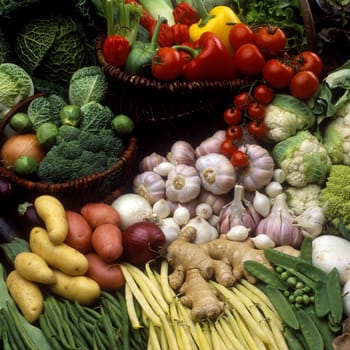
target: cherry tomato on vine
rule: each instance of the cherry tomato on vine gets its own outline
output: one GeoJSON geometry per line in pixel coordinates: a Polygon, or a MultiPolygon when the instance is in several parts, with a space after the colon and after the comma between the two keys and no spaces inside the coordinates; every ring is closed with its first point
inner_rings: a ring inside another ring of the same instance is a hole
{"type": "Polygon", "coordinates": [[[221,144],[220,151],[223,155],[225,155],[231,157],[232,154],[237,148],[233,143],[231,140],[226,140],[221,144]]]}
{"type": "Polygon", "coordinates": [[[249,159],[248,155],[244,152],[237,149],[237,150],[234,151],[231,156],[231,161],[232,165],[238,168],[242,168],[246,167],[249,163],[249,159]]]}
{"type": "Polygon", "coordinates": [[[242,139],[243,135],[243,131],[241,127],[237,125],[231,125],[226,128],[225,136],[226,135],[226,140],[237,141],[238,141],[242,139]]]}
{"type": "Polygon", "coordinates": [[[319,80],[317,76],[311,71],[301,71],[296,73],[291,80],[290,85],[290,91],[292,95],[300,99],[307,99],[313,96],[316,92],[319,86],[319,80]]]}
{"type": "Polygon", "coordinates": [[[255,42],[254,33],[252,29],[247,25],[243,23],[237,23],[232,25],[231,29],[230,29],[228,38],[231,45],[233,49],[237,50],[238,48],[244,44],[249,43],[253,43],[255,42]]]}
{"type": "Polygon", "coordinates": [[[247,110],[248,116],[252,119],[259,120],[264,118],[265,116],[265,107],[262,105],[256,102],[252,102],[254,103],[249,104],[247,110]]]}
{"type": "Polygon", "coordinates": [[[277,56],[282,54],[285,48],[287,40],[285,33],[282,29],[275,26],[267,25],[269,26],[264,26],[258,29],[254,32],[255,40],[256,45],[262,53],[268,56],[277,56]]]}
{"type": "Polygon", "coordinates": [[[316,76],[320,75],[323,69],[323,64],[322,60],[319,55],[314,52],[310,51],[303,51],[298,55],[294,58],[296,59],[299,71],[304,71],[308,70],[313,72],[316,76]]]}
{"type": "Polygon", "coordinates": [[[230,125],[238,125],[241,121],[242,117],[242,113],[240,109],[236,107],[228,107],[224,112],[224,122],[230,125]]]}
{"type": "Polygon", "coordinates": [[[261,104],[266,105],[270,103],[273,99],[274,98],[274,94],[273,90],[264,84],[259,84],[254,87],[252,95],[256,101],[257,102],[261,104]]]}
{"type": "Polygon", "coordinates": [[[248,133],[257,138],[260,139],[264,138],[266,134],[267,130],[266,124],[262,121],[255,120],[251,121],[247,124],[247,129],[248,133]]]}
{"type": "Polygon", "coordinates": [[[265,59],[261,52],[255,44],[248,43],[244,44],[238,48],[234,55],[234,64],[238,71],[244,75],[249,77],[253,77],[261,74],[263,68],[265,63],[265,59]]]}
{"type": "Polygon", "coordinates": [[[153,75],[156,79],[164,81],[168,81],[173,80],[177,78],[182,74],[183,68],[183,59],[178,51],[170,47],[160,47],[157,51],[153,57],[151,63],[151,70],[153,75]]]}
{"type": "Polygon", "coordinates": [[[291,80],[295,73],[292,67],[288,65],[277,59],[272,58],[268,60],[265,64],[263,70],[263,78],[270,87],[277,89],[283,89],[288,88],[291,80]]]}
{"type": "Polygon", "coordinates": [[[237,108],[241,110],[246,110],[249,104],[253,103],[254,102],[252,97],[251,96],[248,92],[242,92],[236,95],[235,96],[233,102],[236,108],[237,108]]]}

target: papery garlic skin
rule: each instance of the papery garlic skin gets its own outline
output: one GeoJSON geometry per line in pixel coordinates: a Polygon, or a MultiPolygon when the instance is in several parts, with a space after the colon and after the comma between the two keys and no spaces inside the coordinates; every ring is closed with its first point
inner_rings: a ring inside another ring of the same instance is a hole
{"type": "Polygon", "coordinates": [[[225,140],[225,131],[219,131],[214,134],[214,135],[209,137],[200,143],[195,149],[195,155],[198,159],[201,156],[208,154],[215,153],[220,153],[221,145],[225,140]]]}
{"type": "Polygon", "coordinates": [[[165,191],[167,199],[171,201],[183,203],[187,203],[194,199],[199,195],[201,188],[201,180],[195,167],[184,164],[178,164],[174,169],[169,172],[165,185],[165,191]]]}
{"type": "Polygon", "coordinates": [[[302,233],[300,228],[294,225],[294,217],[290,213],[286,200],[286,195],[287,194],[283,193],[276,196],[272,206],[270,214],[259,222],[256,228],[256,237],[260,234],[266,234],[274,241],[277,246],[284,245],[289,245],[295,248],[299,248],[304,237],[302,233]]]}
{"type": "Polygon", "coordinates": [[[202,187],[206,190],[214,194],[218,195],[227,193],[232,190],[236,182],[236,173],[234,168],[232,164],[228,158],[222,154],[212,153],[214,154],[209,154],[199,157],[196,161],[195,166],[198,172],[202,182],[202,187]]]}
{"type": "Polygon", "coordinates": [[[202,189],[198,197],[199,202],[203,202],[208,204],[212,207],[213,213],[218,215],[223,207],[224,206],[232,200],[232,196],[231,193],[221,194],[223,195],[217,195],[210,192],[202,188],[202,189]]]}
{"type": "Polygon", "coordinates": [[[244,186],[245,190],[253,192],[260,189],[266,185],[270,182],[273,176],[274,168],[274,161],[268,150],[257,144],[245,144],[241,146],[240,145],[239,150],[246,153],[249,159],[249,165],[245,168],[241,169],[237,174],[238,182],[244,186]]]}
{"type": "Polygon", "coordinates": [[[148,171],[152,171],[154,167],[155,167],[162,162],[166,161],[166,158],[163,156],[155,152],[154,152],[149,155],[146,156],[140,161],[139,166],[141,172],[148,171]]]}
{"type": "Polygon", "coordinates": [[[182,164],[193,166],[194,166],[195,162],[195,151],[193,147],[189,142],[181,140],[177,140],[179,141],[174,142],[166,158],[175,165],[182,164]]]}
{"type": "Polygon", "coordinates": [[[304,212],[300,215],[296,217],[293,222],[296,225],[300,228],[303,235],[307,237],[314,238],[320,235],[323,231],[326,220],[325,216],[325,212],[324,208],[317,206],[311,206],[306,208],[304,212]]]}
{"type": "Polygon", "coordinates": [[[165,198],[165,182],[163,178],[158,174],[157,174],[152,171],[146,171],[137,175],[136,175],[133,181],[133,189],[135,193],[143,197],[151,204],[153,204],[159,200],[165,198]]]}

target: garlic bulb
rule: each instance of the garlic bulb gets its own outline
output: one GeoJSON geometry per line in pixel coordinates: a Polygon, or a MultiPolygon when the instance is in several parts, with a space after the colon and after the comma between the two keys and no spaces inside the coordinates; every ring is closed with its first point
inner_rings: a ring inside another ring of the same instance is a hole
{"type": "Polygon", "coordinates": [[[236,175],[235,170],[232,164],[228,158],[222,154],[212,153],[197,158],[195,165],[201,179],[202,183],[202,187],[208,191],[215,194],[224,194],[229,192],[234,186],[236,182],[236,175]]]}
{"type": "Polygon", "coordinates": [[[170,151],[167,156],[167,159],[171,162],[176,165],[179,164],[183,164],[187,165],[194,166],[195,162],[195,153],[194,149],[190,143],[186,141],[181,140],[174,142],[171,147],[170,151]]]}
{"type": "Polygon", "coordinates": [[[155,166],[164,161],[166,161],[166,158],[163,156],[155,152],[151,153],[151,154],[146,156],[140,161],[139,166],[141,172],[148,171],[152,171],[155,166]]]}
{"type": "Polygon", "coordinates": [[[152,171],[146,171],[137,175],[136,175],[133,181],[133,189],[135,193],[140,195],[146,199],[150,204],[154,204],[156,202],[160,199],[164,198],[165,194],[165,182],[163,178],[158,174],[157,174],[152,171]]]}
{"type": "Polygon", "coordinates": [[[184,164],[177,164],[174,169],[169,172],[168,177],[165,184],[165,189],[166,197],[171,201],[183,203],[189,202],[194,199],[199,195],[201,188],[201,180],[195,167],[184,164]]]}
{"type": "Polygon", "coordinates": [[[271,180],[273,176],[274,166],[274,161],[268,150],[257,144],[245,144],[239,147],[239,149],[247,154],[249,159],[249,164],[246,168],[240,169],[237,175],[238,179],[238,183],[240,183],[244,186],[245,190],[254,192],[255,190],[260,189],[264,186],[268,184],[271,180]]]}
{"type": "Polygon", "coordinates": [[[255,194],[253,200],[253,205],[255,209],[261,216],[265,217],[270,213],[271,205],[271,200],[269,197],[262,193],[258,191],[255,191],[255,194]]]}
{"type": "Polygon", "coordinates": [[[163,177],[166,177],[170,171],[170,170],[174,169],[175,165],[173,163],[166,161],[164,161],[160,163],[153,168],[153,171],[163,177]]]}
{"type": "Polygon", "coordinates": [[[275,197],[271,210],[270,214],[259,222],[256,228],[256,235],[265,234],[269,236],[278,246],[283,245],[289,245],[295,248],[299,247],[303,239],[303,235],[300,228],[294,225],[294,217],[290,213],[286,200],[286,193],[281,193],[275,197]]]}
{"type": "Polygon", "coordinates": [[[326,221],[325,216],[325,212],[324,208],[317,206],[311,206],[307,207],[303,213],[295,218],[293,222],[300,228],[303,235],[312,238],[319,236],[322,232],[326,221]]]}
{"type": "Polygon", "coordinates": [[[238,225],[242,225],[246,227],[254,233],[256,227],[261,218],[254,208],[252,204],[248,201],[244,199],[244,190],[243,186],[236,184],[234,188],[234,197],[232,201],[224,206],[220,212],[217,227],[220,234],[225,234],[229,231],[231,227],[238,225]]]}
{"type": "Polygon", "coordinates": [[[199,202],[201,202],[209,204],[212,208],[214,214],[219,214],[219,213],[223,206],[230,202],[232,198],[230,193],[219,195],[214,194],[202,188],[202,189],[198,197],[199,202]]]}
{"type": "Polygon", "coordinates": [[[169,217],[167,217],[157,222],[157,226],[160,227],[166,238],[166,243],[169,243],[176,239],[180,231],[180,226],[175,222],[173,218],[169,217]]]}
{"type": "Polygon", "coordinates": [[[211,225],[208,221],[201,217],[197,216],[193,218],[181,229],[185,230],[184,229],[190,226],[194,227],[196,231],[196,237],[194,241],[192,242],[199,244],[208,242],[218,238],[219,235],[217,229],[211,225]]]}
{"type": "Polygon", "coordinates": [[[171,215],[174,215],[176,209],[180,207],[184,207],[188,210],[190,214],[190,218],[194,217],[196,215],[195,212],[197,206],[199,202],[198,201],[197,196],[196,198],[190,201],[185,203],[176,202],[170,201],[168,198],[167,200],[170,206],[171,210],[171,215]]]}
{"type": "Polygon", "coordinates": [[[221,145],[225,140],[225,131],[219,131],[214,134],[214,135],[209,137],[203,141],[196,147],[195,151],[195,155],[197,158],[204,155],[212,153],[220,153],[221,145]]]}

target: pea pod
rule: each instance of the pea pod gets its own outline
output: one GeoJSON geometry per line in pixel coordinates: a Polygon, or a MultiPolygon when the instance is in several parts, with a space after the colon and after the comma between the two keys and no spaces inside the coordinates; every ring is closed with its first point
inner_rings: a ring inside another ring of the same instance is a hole
{"type": "Polygon", "coordinates": [[[330,314],[331,318],[335,325],[340,324],[342,320],[343,314],[343,304],[342,289],[339,276],[338,270],[334,267],[328,275],[328,278],[326,282],[327,284],[327,289],[328,301],[330,308],[330,314]]]}
{"type": "Polygon", "coordinates": [[[287,300],[281,292],[281,291],[271,285],[267,285],[264,289],[271,302],[275,308],[277,312],[285,324],[292,329],[297,330],[299,329],[299,322],[293,307],[287,300]]]}
{"type": "Polygon", "coordinates": [[[318,318],[319,317],[323,317],[327,315],[329,313],[330,309],[328,297],[327,293],[327,289],[326,282],[321,281],[317,281],[316,283],[316,287],[314,292],[315,304],[315,312],[318,318]]]}
{"type": "Polygon", "coordinates": [[[318,329],[322,337],[324,344],[324,346],[325,350],[334,350],[332,343],[334,339],[335,334],[333,333],[328,325],[328,323],[325,319],[321,319],[313,312],[309,312],[310,316],[318,329]]]}
{"type": "Polygon", "coordinates": [[[315,282],[320,281],[325,281],[327,278],[327,273],[315,266],[309,263],[301,261],[296,264],[296,269],[304,275],[315,282]]]}
{"type": "Polygon", "coordinates": [[[312,262],[312,239],[309,237],[305,237],[303,240],[303,241],[300,248],[300,258],[311,264],[312,262]]]}
{"type": "Polygon", "coordinates": [[[265,283],[266,284],[271,285],[281,290],[285,290],[287,289],[287,285],[282,281],[276,272],[272,269],[267,268],[267,267],[260,263],[252,260],[248,260],[244,262],[244,269],[248,272],[258,280],[265,283]]]}
{"type": "Polygon", "coordinates": [[[308,313],[301,309],[299,309],[296,313],[298,321],[300,325],[300,329],[303,336],[307,345],[309,350],[319,350],[324,349],[324,343],[321,335],[318,329],[313,321],[311,317],[308,313]]]}
{"type": "Polygon", "coordinates": [[[294,334],[292,330],[287,327],[286,328],[284,332],[284,335],[287,342],[288,346],[290,350],[304,350],[304,348],[302,344],[301,344],[299,340],[294,334]]]}
{"type": "Polygon", "coordinates": [[[298,257],[293,256],[280,251],[272,248],[266,248],[268,249],[264,249],[264,255],[271,264],[276,265],[281,265],[286,267],[295,269],[298,262],[300,262],[300,258],[298,257]]]}

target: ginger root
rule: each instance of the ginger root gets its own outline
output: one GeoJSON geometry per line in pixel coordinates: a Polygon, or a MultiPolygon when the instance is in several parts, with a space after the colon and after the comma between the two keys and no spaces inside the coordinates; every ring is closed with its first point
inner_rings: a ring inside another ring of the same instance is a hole
{"type": "MultiPolygon", "coordinates": [[[[174,269],[169,276],[169,283],[172,288],[179,291],[182,296],[181,301],[187,306],[191,308],[191,315],[194,320],[198,320],[206,318],[211,319],[216,319],[224,310],[224,303],[218,299],[216,292],[207,281],[214,280],[227,287],[231,286],[243,276],[250,282],[255,284],[255,278],[245,271],[243,265],[244,261],[249,260],[257,261],[269,267],[271,267],[264,255],[263,250],[255,249],[253,242],[249,239],[242,242],[228,240],[223,236],[209,242],[201,244],[193,243],[197,233],[195,227],[188,226],[182,230],[177,238],[168,245],[166,257],[170,266],[174,269]]],[[[281,246],[275,249],[280,250],[292,255],[298,255],[299,251],[289,246],[281,246]]]]}

